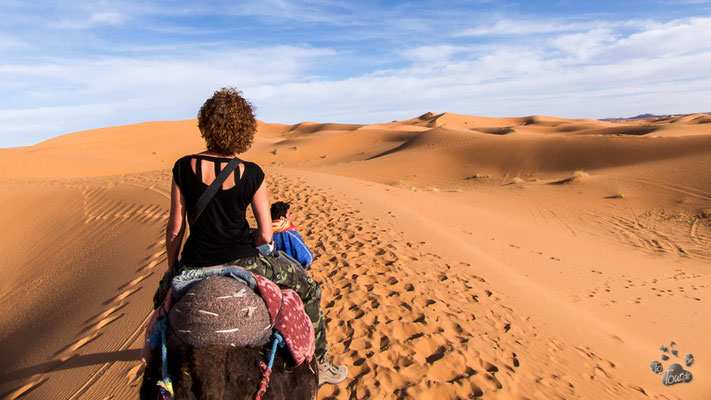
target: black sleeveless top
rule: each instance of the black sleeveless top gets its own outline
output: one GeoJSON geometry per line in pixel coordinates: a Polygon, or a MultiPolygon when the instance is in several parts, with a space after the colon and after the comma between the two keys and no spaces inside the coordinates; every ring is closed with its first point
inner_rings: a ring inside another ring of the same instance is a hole
{"type": "MultiPolygon", "coordinates": [[[[190,227],[190,233],[182,250],[181,263],[191,267],[204,267],[221,264],[241,258],[259,255],[254,247],[249,225],[246,219],[246,210],[252,199],[254,194],[264,180],[264,173],[257,164],[245,161],[242,177],[238,179],[239,169],[234,170],[236,186],[226,190],[220,189],[208,204],[198,219],[190,227]]],[[[189,155],[177,160],[173,168],[173,177],[184,198],[189,220],[199,198],[208,186],[201,181],[201,159],[212,161],[215,166],[215,177],[219,174],[220,162],[226,163],[230,159],[201,155],[189,155]],[[191,169],[191,162],[192,158],[196,159],[196,173],[191,169]]]]}

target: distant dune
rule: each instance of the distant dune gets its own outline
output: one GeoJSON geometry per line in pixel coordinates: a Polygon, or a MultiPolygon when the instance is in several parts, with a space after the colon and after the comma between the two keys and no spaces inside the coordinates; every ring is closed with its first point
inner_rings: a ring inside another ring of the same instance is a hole
{"type": "MultiPolygon", "coordinates": [[[[711,348],[706,342],[711,306],[711,115],[657,116],[610,121],[534,116],[499,118],[429,112],[408,120],[368,125],[307,122],[291,125],[260,122],[253,147],[241,157],[259,163],[266,172],[271,200],[291,201],[294,220],[316,258],[310,273],[321,283],[331,351],[338,362],[347,364],[351,375],[342,385],[321,387],[319,398],[491,398],[496,399],[607,398],[704,399],[711,391],[711,348]],[[666,367],[682,359],[662,360],[660,347],[674,340],[681,356],[691,352],[698,362],[688,368],[694,381],[666,388],[648,365],[657,359],[666,367]]],[[[29,147],[0,149],[0,246],[1,252],[0,319],[0,397],[10,399],[135,399],[143,370],[137,355],[154,290],[167,266],[163,238],[169,210],[170,171],[176,158],[205,149],[195,120],[154,122],[71,133],[29,147]]]]}

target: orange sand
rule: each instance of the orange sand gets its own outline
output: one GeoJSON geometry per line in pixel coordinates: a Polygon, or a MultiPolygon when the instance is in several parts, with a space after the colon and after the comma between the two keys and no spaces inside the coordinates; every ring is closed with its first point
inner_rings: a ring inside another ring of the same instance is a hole
{"type": "MultiPolygon", "coordinates": [[[[296,224],[317,258],[310,272],[322,284],[329,339],[336,360],[349,366],[352,375],[341,385],[321,387],[319,398],[449,398],[553,399],[659,398],[704,399],[711,393],[711,348],[705,339],[711,331],[709,299],[711,294],[711,117],[704,114],[627,122],[607,122],[546,117],[495,118],[429,113],[411,120],[365,126],[306,122],[292,126],[261,123],[253,148],[243,158],[260,163],[267,173],[272,200],[290,200],[296,224]],[[673,339],[682,355],[694,353],[693,382],[666,387],[648,366],[673,339]]],[[[204,149],[194,120],[171,122],[154,122],[68,134],[28,147],[0,150],[0,247],[2,251],[0,296],[0,396],[9,399],[135,399],[142,371],[138,356],[144,322],[151,309],[153,292],[166,266],[163,232],[167,218],[171,166],[179,156],[204,149]]]]}

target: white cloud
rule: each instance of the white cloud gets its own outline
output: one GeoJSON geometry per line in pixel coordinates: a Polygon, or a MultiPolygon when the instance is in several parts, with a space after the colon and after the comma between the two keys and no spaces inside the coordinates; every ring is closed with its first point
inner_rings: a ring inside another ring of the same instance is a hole
{"type": "Polygon", "coordinates": [[[466,29],[459,32],[455,33],[454,37],[475,36],[508,35],[521,35],[570,31],[578,30],[587,25],[577,24],[566,24],[536,21],[530,21],[502,19],[493,24],[482,25],[475,27],[466,29]]]}
{"type": "Polygon", "coordinates": [[[70,17],[53,24],[55,28],[64,29],[83,29],[92,28],[98,26],[104,26],[119,25],[125,22],[128,17],[127,15],[112,11],[106,11],[102,12],[95,12],[83,17],[70,17]]]}
{"type": "MultiPolygon", "coordinates": [[[[534,114],[544,114],[567,117],[599,117],[636,114],[647,111],[666,112],[702,111],[708,91],[711,87],[711,79],[692,80],[686,81],[668,82],[668,73],[690,63],[711,62],[711,53],[699,58],[645,62],[632,62],[626,65],[606,66],[593,66],[583,69],[570,70],[563,68],[547,70],[535,69],[526,74],[499,80],[478,81],[465,69],[451,72],[435,70],[417,76],[397,73],[381,77],[370,76],[340,81],[312,82],[282,85],[265,93],[254,91],[256,104],[263,104],[263,112],[279,115],[284,122],[297,122],[304,119],[335,122],[374,122],[413,117],[425,111],[444,111],[501,117],[534,114]],[[385,116],[380,110],[390,110],[385,116]]],[[[526,70],[524,63],[519,69],[526,70]]]]}
{"type": "Polygon", "coordinates": [[[4,34],[0,31],[0,50],[8,50],[12,49],[13,50],[31,47],[26,42],[20,39],[10,35],[4,34]]]}
{"type": "Polygon", "coordinates": [[[570,32],[579,32],[602,29],[611,29],[625,27],[632,28],[645,26],[648,22],[639,20],[613,21],[604,21],[598,20],[571,22],[567,21],[545,21],[534,19],[500,19],[492,24],[481,24],[478,26],[462,30],[454,34],[455,37],[497,36],[518,35],[525,35],[548,34],[570,32]]]}
{"type": "Polygon", "coordinates": [[[711,18],[694,18],[690,19],[677,20],[662,24],[650,24],[649,28],[620,39],[610,49],[612,55],[630,57],[630,56],[641,57],[669,56],[690,53],[696,53],[711,50],[711,18]]]}
{"type": "Polygon", "coordinates": [[[446,44],[441,45],[421,46],[407,49],[401,52],[404,56],[416,62],[447,62],[454,56],[461,53],[467,53],[472,51],[472,47],[466,46],[458,46],[446,44]]]}
{"type": "Polygon", "coordinates": [[[608,29],[596,29],[581,33],[573,33],[560,35],[551,40],[551,44],[557,49],[570,56],[575,60],[579,62],[588,60],[606,48],[616,40],[616,36],[608,29]]]}
{"type": "Polygon", "coordinates": [[[89,20],[93,23],[99,23],[111,25],[116,25],[120,24],[125,21],[125,16],[117,12],[97,12],[92,14],[91,13],[89,20]]]}
{"type": "Polygon", "coordinates": [[[0,75],[7,79],[0,80],[0,90],[7,94],[0,101],[0,146],[6,146],[33,143],[40,139],[78,130],[104,126],[107,122],[117,124],[151,120],[182,119],[194,117],[200,104],[215,90],[225,86],[234,86],[244,91],[250,99],[250,89],[260,86],[277,85],[308,79],[312,64],[337,54],[334,50],[280,46],[257,49],[219,49],[191,52],[189,57],[170,57],[138,59],[134,58],[61,59],[41,64],[22,65],[0,64],[0,75]]]}
{"type": "Polygon", "coordinates": [[[0,146],[9,147],[29,145],[61,134],[100,127],[108,119],[115,118],[116,112],[123,110],[119,103],[106,103],[104,104],[91,104],[64,106],[41,107],[24,109],[8,109],[0,110],[0,146]]]}
{"type": "Polygon", "coordinates": [[[264,91],[257,87],[255,100],[269,117],[273,115],[283,122],[297,122],[304,119],[352,122],[373,122],[398,118],[408,118],[429,110],[495,116],[545,114],[566,117],[602,118],[608,116],[633,115],[645,112],[669,113],[703,111],[709,107],[707,98],[711,83],[708,67],[711,63],[711,41],[707,33],[711,28],[708,19],[698,18],[672,21],[666,24],[640,23],[619,23],[627,29],[637,26],[633,33],[607,28],[585,30],[578,32],[559,32],[538,42],[498,43],[493,46],[447,44],[415,47],[402,52],[413,63],[403,68],[390,69],[338,81],[313,81],[273,86],[264,91]]]}
{"type": "Polygon", "coordinates": [[[247,49],[225,48],[206,50],[192,49],[189,56],[179,57],[132,58],[58,59],[42,64],[32,64],[0,65],[0,73],[15,80],[25,82],[26,90],[31,93],[38,87],[41,91],[49,84],[61,84],[71,88],[75,93],[57,93],[58,97],[89,92],[95,93],[113,91],[138,94],[149,88],[189,85],[193,82],[207,83],[220,82],[248,82],[253,85],[299,80],[307,76],[310,66],[320,59],[337,55],[334,50],[280,46],[275,47],[247,49]]]}

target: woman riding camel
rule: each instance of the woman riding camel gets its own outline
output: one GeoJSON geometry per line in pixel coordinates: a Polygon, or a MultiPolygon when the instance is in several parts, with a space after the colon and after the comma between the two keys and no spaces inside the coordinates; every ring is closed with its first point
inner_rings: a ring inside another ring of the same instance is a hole
{"type": "Polygon", "coordinates": [[[241,97],[241,93],[231,88],[223,88],[207,100],[198,112],[198,127],[206,143],[207,151],[182,157],[174,164],[171,194],[171,209],[166,231],[166,242],[169,270],[156,297],[156,302],[162,301],[171,277],[183,271],[219,265],[235,265],[265,277],[282,287],[294,290],[303,301],[305,311],[312,322],[315,332],[315,355],[319,368],[319,383],[337,384],[345,379],[348,373],[346,366],[335,366],[329,361],[326,334],[326,321],[320,306],[321,290],[318,284],[299,268],[270,256],[262,257],[256,248],[272,241],[272,225],[265,174],[257,164],[241,160],[207,204],[201,204],[202,212],[197,211],[199,200],[208,187],[235,156],[248,150],[252,144],[257,125],[251,104],[241,97]],[[257,229],[251,233],[245,212],[250,204],[257,223],[257,229]],[[190,233],[178,258],[188,219],[190,223],[190,233]]]}

